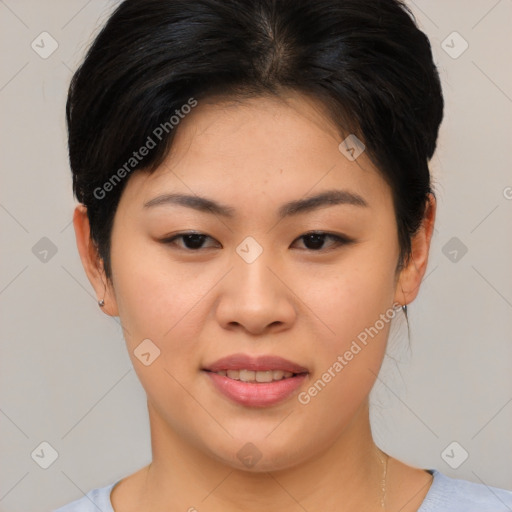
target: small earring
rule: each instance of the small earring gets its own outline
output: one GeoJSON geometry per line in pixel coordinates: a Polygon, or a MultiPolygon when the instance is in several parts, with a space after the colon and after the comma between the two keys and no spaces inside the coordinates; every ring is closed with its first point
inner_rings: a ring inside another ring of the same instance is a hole
{"type": "Polygon", "coordinates": [[[402,306],[402,310],[405,315],[407,315],[407,305],[405,304],[403,305],[402,306]]]}
{"type": "Polygon", "coordinates": [[[99,307],[104,307],[105,303],[103,299],[99,300],[98,303],[99,307]]]}

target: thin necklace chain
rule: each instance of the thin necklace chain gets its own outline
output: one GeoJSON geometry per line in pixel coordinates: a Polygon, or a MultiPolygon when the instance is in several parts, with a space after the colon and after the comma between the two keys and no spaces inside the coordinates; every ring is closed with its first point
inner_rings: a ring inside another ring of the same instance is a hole
{"type": "Polygon", "coordinates": [[[381,502],[380,502],[382,510],[386,511],[386,496],[387,480],[387,476],[388,464],[389,456],[377,448],[378,452],[384,455],[385,461],[379,456],[380,461],[383,466],[383,474],[381,482],[381,488],[382,492],[381,497],[381,502]]]}
{"type": "MultiPolygon", "coordinates": [[[[388,464],[389,456],[377,447],[377,452],[380,461],[383,466],[383,473],[381,483],[381,498],[380,502],[382,510],[385,512],[386,510],[386,500],[387,480],[388,464]],[[385,460],[380,457],[379,453],[383,455],[385,460]]],[[[151,462],[147,468],[146,477],[146,487],[147,485],[147,478],[149,474],[150,467],[152,463],[151,462]]]]}

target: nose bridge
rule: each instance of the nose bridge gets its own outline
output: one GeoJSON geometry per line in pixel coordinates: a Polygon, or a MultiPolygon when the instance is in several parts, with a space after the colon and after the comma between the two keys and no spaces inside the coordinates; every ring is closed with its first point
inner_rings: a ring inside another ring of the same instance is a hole
{"type": "Polygon", "coordinates": [[[272,261],[276,261],[271,249],[268,245],[264,248],[253,236],[247,236],[236,248],[237,257],[235,259],[235,271],[237,282],[249,289],[254,294],[267,293],[275,287],[277,283],[273,282],[273,276],[268,267],[272,267],[272,261]]]}
{"type": "Polygon", "coordinates": [[[239,325],[253,333],[261,332],[270,325],[290,326],[295,314],[295,309],[287,293],[287,289],[274,274],[279,274],[279,270],[276,264],[275,255],[272,251],[265,248],[252,237],[247,237],[236,247],[236,253],[233,257],[233,268],[222,294],[220,303],[217,312],[219,322],[225,326],[239,325]]]}

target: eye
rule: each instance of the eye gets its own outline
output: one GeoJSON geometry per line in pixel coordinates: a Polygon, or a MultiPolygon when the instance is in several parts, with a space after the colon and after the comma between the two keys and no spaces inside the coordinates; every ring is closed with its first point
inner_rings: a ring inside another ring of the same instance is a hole
{"type": "Polygon", "coordinates": [[[187,232],[167,238],[161,240],[161,242],[166,244],[173,245],[178,245],[178,247],[186,250],[195,251],[204,248],[203,245],[206,239],[214,239],[206,235],[201,233],[193,232],[187,232]],[[180,239],[183,241],[183,245],[177,244],[174,241],[180,239]]]}
{"type": "MultiPolygon", "coordinates": [[[[345,236],[318,231],[307,233],[296,239],[294,243],[298,240],[302,240],[307,250],[318,252],[334,249],[334,248],[352,243],[353,240],[345,236]],[[327,239],[332,241],[329,248],[323,247],[327,239]]],[[[179,248],[193,252],[197,252],[201,249],[206,249],[210,247],[204,247],[204,242],[209,239],[214,240],[213,238],[205,234],[196,232],[186,232],[166,238],[161,240],[161,242],[170,245],[175,245],[179,248]],[[181,244],[176,243],[177,240],[181,240],[181,244]]],[[[221,245],[217,243],[217,247],[221,245]]]]}
{"type": "Polygon", "coordinates": [[[307,233],[295,240],[303,240],[306,247],[309,250],[317,252],[329,250],[334,249],[337,247],[349,244],[353,242],[353,240],[347,237],[319,231],[307,233]],[[324,245],[326,239],[329,239],[333,242],[330,247],[326,249],[324,245]]]}

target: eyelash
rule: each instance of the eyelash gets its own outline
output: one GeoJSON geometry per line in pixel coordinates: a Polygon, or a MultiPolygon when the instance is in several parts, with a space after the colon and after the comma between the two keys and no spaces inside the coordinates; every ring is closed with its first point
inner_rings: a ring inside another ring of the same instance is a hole
{"type": "MultiPolygon", "coordinates": [[[[311,252],[326,252],[342,246],[348,245],[354,242],[354,240],[347,237],[326,232],[320,231],[312,231],[304,234],[294,240],[294,242],[309,236],[318,236],[327,238],[335,241],[335,246],[328,249],[304,249],[311,252]]],[[[188,236],[196,236],[201,237],[202,242],[207,238],[213,238],[202,233],[196,232],[185,232],[174,236],[162,239],[161,242],[167,245],[177,245],[173,243],[177,239],[183,239],[188,236]]],[[[200,248],[192,249],[185,247],[179,247],[177,248],[189,252],[198,252],[205,249],[201,247],[200,248]]]]}

